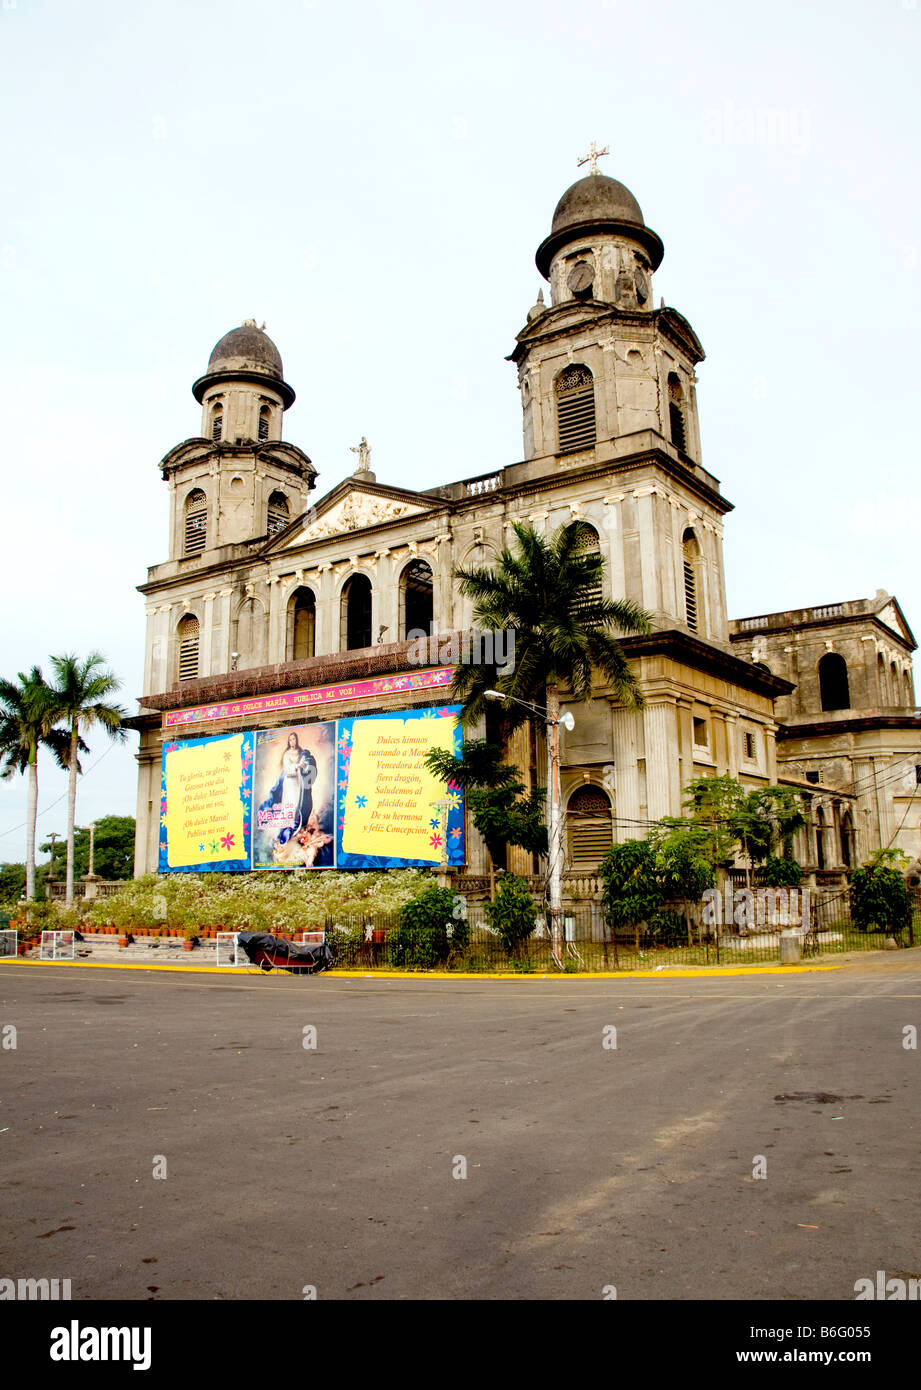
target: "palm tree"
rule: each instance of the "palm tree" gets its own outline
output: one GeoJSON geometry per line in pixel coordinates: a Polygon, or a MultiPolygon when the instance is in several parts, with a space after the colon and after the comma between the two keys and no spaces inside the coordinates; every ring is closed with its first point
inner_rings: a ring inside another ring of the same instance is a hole
{"type": "Polygon", "coordinates": [[[17,771],[24,773],[28,769],[26,871],[26,896],[31,901],[35,895],[35,841],[38,795],[38,753],[42,745],[51,750],[61,768],[66,768],[70,742],[64,733],[53,728],[57,716],[54,693],[45,681],[40,668],[34,665],[28,676],[18,673],[18,684],[0,677],[0,778],[9,779],[17,771]]]}
{"type": "Polygon", "coordinates": [[[104,665],[105,658],[98,652],[93,651],[83,661],[71,654],[51,658],[57,682],[54,691],[57,722],[65,722],[68,728],[69,766],[66,888],[66,906],[72,906],[74,887],[74,837],[77,779],[79,771],[78,754],[81,744],[81,730],[99,724],[112,737],[121,741],[126,736],[121,724],[127,712],[119,706],[105,702],[122,684],[104,665]]]}
{"type": "Polygon", "coordinates": [[[581,702],[591,699],[593,674],[597,670],[609,691],[629,708],[643,704],[640,687],[614,634],[639,635],[651,632],[651,617],[630,599],[604,599],[602,585],[604,562],[599,552],[583,549],[577,524],[560,527],[549,540],[531,526],[516,522],[513,527],[517,545],[502,551],[495,569],[482,567],[454,570],[462,595],[474,599],[474,621],[488,631],[514,634],[514,666],[510,669],[492,665],[458,665],[452,683],[452,696],[463,702],[461,724],[472,725],[482,716],[489,690],[504,696],[504,709],[510,729],[532,716],[526,707],[542,706],[547,735],[548,886],[554,956],[559,957],[562,904],[562,826],[559,773],[560,688],[568,687],[567,698],[581,702]]]}

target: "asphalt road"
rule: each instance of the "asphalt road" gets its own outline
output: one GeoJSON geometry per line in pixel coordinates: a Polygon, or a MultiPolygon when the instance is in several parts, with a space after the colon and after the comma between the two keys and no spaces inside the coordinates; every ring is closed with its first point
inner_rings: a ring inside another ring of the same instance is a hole
{"type": "Polygon", "coordinates": [[[301,1299],[310,1285],[321,1299],[598,1299],[613,1285],[619,1299],[854,1299],[854,1281],[865,1276],[921,1277],[920,1051],[903,1047],[905,1026],[921,1027],[921,952],[907,952],[831,973],[713,979],[456,981],[186,975],[11,964],[0,968],[0,1030],[15,1025],[17,1045],[0,1047],[0,1277],[71,1279],[73,1299],[301,1299]],[[316,1029],[316,1048],[304,1047],[305,1027],[316,1029]]]}

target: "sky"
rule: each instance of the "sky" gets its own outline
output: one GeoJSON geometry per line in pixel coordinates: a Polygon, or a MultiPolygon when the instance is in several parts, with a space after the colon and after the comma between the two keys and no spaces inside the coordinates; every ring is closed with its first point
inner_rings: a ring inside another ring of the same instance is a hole
{"type": "MultiPolygon", "coordinates": [[[[157,464],[175,443],[200,433],[200,410],[190,392],[218,338],[248,317],[266,324],[298,399],[285,418],[285,437],[305,449],[319,471],[315,500],[355,469],[350,447],[367,435],[378,480],[413,488],[485,473],[522,458],[521,420],[515,368],[505,360],[542,283],[533,255],[591,140],[612,150],[599,167],[628,186],[667,248],[653,291],[691,320],[708,356],[698,369],[703,462],[732,502],[724,546],[729,613],[742,616],[892,592],[920,630],[916,328],[921,308],[921,82],[921,0],[774,0],[767,6],[728,0],[490,0],[451,5],[390,0],[93,0],[0,0],[0,418],[4,513],[0,672],[8,677],[61,653],[100,650],[123,683],[121,702],[132,712],[142,692],[144,604],[135,588],[167,553],[168,500],[157,464]]],[[[77,823],[135,811],[135,734],[121,747],[94,733],[78,795],[77,823]]],[[[0,784],[0,862],[23,859],[25,786],[21,777],[0,784]]],[[[66,830],[66,778],[41,761],[38,834],[66,830]]]]}

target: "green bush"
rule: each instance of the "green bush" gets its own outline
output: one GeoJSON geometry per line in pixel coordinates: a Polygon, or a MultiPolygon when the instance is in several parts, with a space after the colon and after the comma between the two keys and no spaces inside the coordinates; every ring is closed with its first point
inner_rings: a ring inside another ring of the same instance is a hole
{"type": "Polygon", "coordinates": [[[167,927],[180,934],[187,928],[299,932],[322,929],[328,920],[396,913],[408,901],[422,893],[431,883],[431,876],[420,870],[379,871],[360,873],[303,870],[246,874],[195,874],[151,875],[129,882],[115,895],[76,905],[86,926],[108,925],[141,931],[155,927],[167,927]]]}
{"type": "Polygon", "coordinates": [[[801,884],[803,876],[803,869],[795,859],[786,857],[769,856],[765,862],[762,872],[763,885],[770,887],[797,887],[801,884]]]}
{"type": "Polygon", "coordinates": [[[899,939],[911,920],[911,906],[907,885],[901,873],[896,868],[866,864],[854,871],[850,884],[851,913],[854,924],[862,931],[876,930],[885,932],[899,939]]]}
{"type": "Polygon", "coordinates": [[[401,907],[399,924],[388,932],[387,940],[390,964],[396,968],[415,969],[431,969],[446,963],[452,952],[463,952],[469,943],[469,927],[465,916],[458,913],[458,896],[449,889],[432,886],[415,899],[401,907]]]}
{"type": "Polygon", "coordinates": [[[653,847],[647,840],[627,840],[608,851],[599,867],[599,875],[603,883],[603,901],[606,920],[615,930],[630,927],[638,930],[640,923],[651,922],[664,906],[664,893],[659,880],[656,855],[653,847]]]}
{"type": "Polygon", "coordinates": [[[688,946],[688,929],[683,915],[678,911],[668,908],[663,908],[650,919],[649,925],[656,944],[663,947],[671,947],[688,946]]]}
{"type": "Polygon", "coordinates": [[[485,913],[490,925],[496,932],[504,950],[510,956],[520,954],[521,948],[534,931],[537,919],[535,906],[529,887],[524,879],[512,873],[506,873],[501,877],[494,900],[485,903],[485,913]]]}

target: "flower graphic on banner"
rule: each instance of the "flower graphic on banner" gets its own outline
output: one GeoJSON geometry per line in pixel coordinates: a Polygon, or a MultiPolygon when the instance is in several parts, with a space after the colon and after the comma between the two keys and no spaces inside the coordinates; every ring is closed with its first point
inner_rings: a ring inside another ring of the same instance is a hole
{"type": "Polygon", "coordinates": [[[443,842],[440,834],[433,834],[430,838],[429,844],[436,848],[440,848],[443,842]]]}
{"type": "Polygon", "coordinates": [[[364,795],[360,795],[355,797],[355,804],[358,808],[363,809],[367,806],[368,797],[364,795]]]}
{"type": "Polygon", "coordinates": [[[220,842],[222,848],[230,849],[234,843],[234,837],[233,833],[229,833],[221,837],[220,842]]]}

